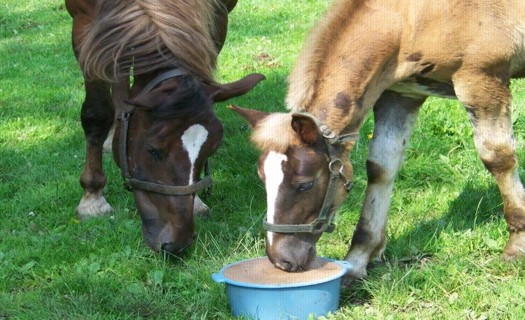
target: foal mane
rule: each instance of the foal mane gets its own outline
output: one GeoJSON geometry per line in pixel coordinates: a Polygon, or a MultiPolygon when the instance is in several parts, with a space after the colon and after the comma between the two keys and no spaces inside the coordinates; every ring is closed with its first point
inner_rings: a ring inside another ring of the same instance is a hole
{"type": "Polygon", "coordinates": [[[295,65],[288,79],[288,90],[286,100],[287,108],[293,111],[301,112],[304,111],[314,98],[316,89],[317,82],[316,82],[326,65],[326,57],[336,44],[344,31],[345,26],[361,6],[366,5],[364,1],[335,0],[330,6],[328,10],[323,17],[310,32],[303,47],[295,65]]]}
{"type": "Polygon", "coordinates": [[[270,114],[258,122],[253,129],[251,139],[256,147],[263,151],[275,151],[283,154],[291,145],[298,145],[302,144],[293,130],[291,125],[292,117],[292,113],[270,113],[270,114]]]}
{"type": "Polygon", "coordinates": [[[211,36],[214,25],[214,11],[219,4],[218,0],[113,0],[109,1],[98,1],[93,19],[87,28],[78,47],[78,54],[81,67],[88,78],[114,81],[119,77],[143,74],[157,69],[179,67],[183,68],[206,83],[215,83],[213,73],[216,65],[217,51],[211,36]]]}

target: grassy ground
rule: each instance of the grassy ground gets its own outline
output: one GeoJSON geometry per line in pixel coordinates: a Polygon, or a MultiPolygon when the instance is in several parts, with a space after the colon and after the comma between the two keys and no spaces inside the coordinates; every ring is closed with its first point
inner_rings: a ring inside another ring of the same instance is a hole
{"type": "MultiPolygon", "coordinates": [[[[3,0],[0,6],[0,241],[0,319],[231,319],[223,286],[213,282],[209,276],[228,263],[265,254],[261,221],[265,208],[264,190],[256,175],[257,152],[248,143],[249,130],[243,121],[220,103],[215,109],[225,126],[224,143],[211,161],[215,185],[212,196],[206,201],[213,210],[210,218],[198,220],[198,241],[183,259],[174,259],[151,252],[142,241],[139,218],[130,194],[123,189],[119,173],[110,156],[104,160],[109,179],[106,194],[115,211],[112,216],[79,222],[73,213],[82,193],[78,181],[85,155],[83,135],[79,122],[79,110],[83,98],[82,81],[70,48],[70,20],[61,0],[3,0]]],[[[525,276],[524,263],[506,264],[499,260],[507,235],[497,187],[478,159],[473,147],[470,127],[462,107],[455,101],[431,99],[423,108],[405,164],[399,175],[391,208],[388,232],[389,242],[381,263],[371,270],[367,279],[343,291],[340,311],[329,319],[524,319],[525,276]]],[[[323,0],[241,0],[231,16],[231,30],[219,62],[218,77],[224,81],[232,81],[249,72],[262,72],[269,78],[247,96],[235,99],[237,105],[282,112],[286,77],[298,52],[306,32],[328,3],[323,0]]],[[[352,156],[356,173],[354,189],[338,215],[336,232],[323,236],[318,248],[321,255],[342,259],[357,219],[366,183],[364,163],[367,154],[368,136],[374,125],[369,118],[363,128],[361,140],[352,156]]],[[[525,116],[515,120],[520,164],[525,163],[524,145],[525,116]]],[[[516,114],[523,113],[525,101],[525,82],[513,82],[516,114]]]]}

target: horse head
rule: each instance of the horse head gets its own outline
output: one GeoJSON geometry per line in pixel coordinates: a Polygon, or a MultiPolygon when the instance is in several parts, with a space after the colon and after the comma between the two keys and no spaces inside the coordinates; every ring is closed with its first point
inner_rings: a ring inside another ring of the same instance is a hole
{"type": "Polygon", "coordinates": [[[261,151],[258,163],[258,173],[265,186],[267,197],[267,214],[263,225],[267,231],[266,244],[266,252],[271,262],[278,268],[288,271],[299,271],[307,269],[316,256],[316,244],[323,232],[331,232],[334,228],[333,220],[336,209],[340,206],[351,187],[353,174],[352,167],[348,159],[349,146],[357,138],[356,134],[338,136],[330,132],[326,126],[320,125],[318,120],[311,115],[300,113],[268,113],[232,106],[231,108],[245,118],[253,128],[252,141],[261,151]]]}
{"type": "MultiPolygon", "coordinates": [[[[194,214],[194,203],[199,203],[196,193],[209,186],[212,180],[209,176],[201,177],[208,159],[217,149],[221,143],[223,128],[213,109],[213,103],[246,93],[265,77],[255,74],[232,83],[221,85],[208,85],[188,74],[175,72],[173,76],[158,81],[127,101],[129,108],[121,114],[112,146],[114,157],[134,195],[136,205],[142,220],[142,230],[145,241],[155,251],[161,250],[176,254],[182,251],[192,243],[195,236],[194,214]]],[[[139,79],[134,87],[142,87],[139,79]]],[[[132,95],[136,92],[138,88],[132,88],[132,95]]]]}

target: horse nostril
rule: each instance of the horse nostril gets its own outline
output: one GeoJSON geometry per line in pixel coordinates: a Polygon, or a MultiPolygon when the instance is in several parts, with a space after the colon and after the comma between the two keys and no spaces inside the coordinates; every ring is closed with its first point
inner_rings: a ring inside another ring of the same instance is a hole
{"type": "Polygon", "coordinates": [[[180,254],[190,245],[184,245],[182,246],[173,242],[168,242],[170,243],[165,243],[161,245],[161,250],[165,251],[171,254],[178,255],[176,254],[180,254]]]}
{"type": "Polygon", "coordinates": [[[283,260],[282,260],[275,262],[275,267],[276,267],[284,271],[291,272],[295,271],[294,270],[294,266],[291,262],[283,260]]]}
{"type": "Polygon", "coordinates": [[[193,243],[193,239],[187,243],[183,244],[184,243],[168,242],[161,245],[161,250],[167,252],[171,254],[177,255],[182,254],[185,249],[189,247],[193,243]]]}
{"type": "Polygon", "coordinates": [[[161,250],[172,254],[176,254],[180,249],[179,247],[174,244],[176,243],[170,242],[169,243],[165,243],[161,245],[161,250]]]}

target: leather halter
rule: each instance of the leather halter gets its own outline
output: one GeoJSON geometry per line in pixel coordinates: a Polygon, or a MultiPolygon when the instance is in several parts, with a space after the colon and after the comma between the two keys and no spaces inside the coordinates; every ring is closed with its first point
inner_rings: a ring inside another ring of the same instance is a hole
{"type": "MultiPolygon", "coordinates": [[[[335,224],[333,223],[334,215],[329,213],[336,210],[330,210],[336,195],[337,183],[339,179],[344,179],[344,189],[348,192],[353,188],[353,182],[345,176],[343,162],[337,155],[334,145],[350,141],[355,141],[359,140],[359,133],[353,133],[341,135],[336,135],[327,125],[320,125],[319,128],[324,139],[327,147],[329,158],[329,162],[328,167],[330,172],[330,176],[327,189],[323,203],[318,217],[310,223],[306,224],[275,224],[267,222],[266,217],[263,221],[263,228],[270,232],[291,234],[296,233],[308,233],[319,234],[325,232],[331,233],[335,228],[335,224]]],[[[314,119],[318,123],[320,122],[311,115],[307,115],[314,119]]]]}
{"type": "MultiPolygon", "coordinates": [[[[129,128],[129,121],[134,111],[134,107],[130,106],[130,110],[124,110],[118,118],[121,122],[119,141],[119,161],[122,175],[124,178],[126,186],[130,189],[137,189],[167,195],[180,196],[193,194],[210,187],[212,183],[211,177],[208,171],[208,163],[205,164],[205,177],[196,183],[184,186],[180,186],[166,185],[132,178],[129,169],[127,157],[127,139],[129,128]]],[[[160,74],[150,81],[144,88],[139,95],[143,95],[149,92],[164,80],[188,74],[182,70],[177,68],[160,74]]]]}

